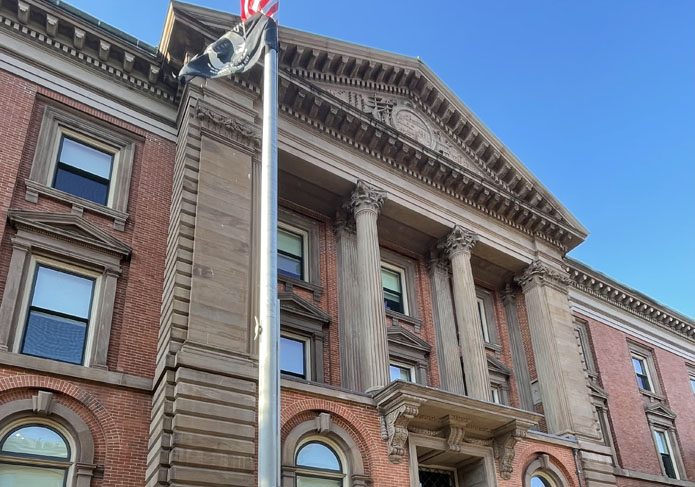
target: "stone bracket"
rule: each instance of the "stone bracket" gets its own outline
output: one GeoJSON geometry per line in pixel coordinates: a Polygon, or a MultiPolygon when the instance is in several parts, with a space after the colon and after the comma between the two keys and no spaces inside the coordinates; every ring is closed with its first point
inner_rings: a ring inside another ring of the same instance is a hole
{"type": "Polygon", "coordinates": [[[527,432],[531,425],[523,424],[517,421],[514,421],[509,424],[495,431],[493,443],[494,455],[498,462],[501,479],[509,480],[513,471],[513,463],[515,455],[515,447],[519,439],[526,437],[527,432]]]}
{"type": "Polygon", "coordinates": [[[449,449],[456,452],[461,452],[462,446],[465,442],[465,438],[466,428],[470,421],[456,416],[448,415],[442,419],[442,430],[447,441],[449,449]]]}
{"type": "Polygon", "coordinates": [[[397,464],[401,463],[406,451],[405,444],[408,438],[408,426],[411,420],[418,415],[422,400],[413,396],[403,395],[398,400],[384,408],[380,410],[382,421],[382,438],[388,442],[389,459],[392,463],[397,464]]]}

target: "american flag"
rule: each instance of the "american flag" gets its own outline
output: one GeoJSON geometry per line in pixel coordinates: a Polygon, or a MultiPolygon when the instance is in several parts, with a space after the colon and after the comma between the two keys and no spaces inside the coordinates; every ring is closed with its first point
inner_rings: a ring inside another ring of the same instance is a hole
{"type": "Polygon", "coordinates": [[[241,17],[242,21],[245,21],[257,12],[260,12],[272,19],[277,23],[279,0],[241,0],[241,17]]]}

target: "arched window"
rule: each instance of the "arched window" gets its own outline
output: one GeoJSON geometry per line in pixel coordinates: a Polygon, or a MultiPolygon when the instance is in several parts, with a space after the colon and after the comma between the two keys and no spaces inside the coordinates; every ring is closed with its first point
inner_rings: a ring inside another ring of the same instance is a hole
{"type": "Polygon", "coordinates": [[[71,465],[71,449],[64,435],[52,427],[42,424],[26,423],[13,428],[5,434],[0,443],[0,486],[22,486],[63,487],[66,483],[67,476],[71,465]]]}
{"type": "Polygon", "coordinates": [[[545,475],[541,472],[535,472],[531,478],[530,487],[555,487],[554,483],[545,475]]]}
{"type": "Polygon", "coordinates": [[[565,487],[567,483],[564,476],[558,467],[555,466],[551,460],[549,454],[541,453],[526,467],[525,476],[524,487],[565,487]]]}
{"type": "Polygon", "coordinates": [[[341,460],[330,445],[316,440],[307,442],[299,448],[296,457],[296,483],[297,487],[343,487],[343,480],[345,476],[341,460]]]}

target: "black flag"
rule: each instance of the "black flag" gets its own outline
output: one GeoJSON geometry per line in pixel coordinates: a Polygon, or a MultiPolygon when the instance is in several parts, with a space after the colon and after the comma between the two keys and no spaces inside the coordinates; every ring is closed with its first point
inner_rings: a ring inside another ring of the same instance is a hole
{"type": "Polygon", "coordinates": [[[196,56],[182,68],[179,74],[179,79],[184,83],[197,76],[208,78],[222,77],[247,71],[257,62],[262,53],[266,38],[266,31],[269,23],[272,23],[274,28],[274,22],[262,13],[256,13],[245,22],[238,24],[225,34],[206,48],[204,52],[196,56]]]}

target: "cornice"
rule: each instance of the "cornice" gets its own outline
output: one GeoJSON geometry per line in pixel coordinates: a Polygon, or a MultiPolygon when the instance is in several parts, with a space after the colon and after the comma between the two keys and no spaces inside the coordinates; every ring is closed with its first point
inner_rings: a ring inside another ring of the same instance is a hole
{"type": "Polygon", "coordinates": [[[581,263],[572,259],[565,258],[566,269],[569,273],[571,285],[581,291],[597,298],[617,308],[621,309],[657,326],[676,333],[695,342],[695,320],[687,317],[666,307],[637,291],[628,288],[602,274],[587,267],[581,263]]]}
{"type": "Polygon", "coordinates": [[[88,16],[69,6],[60,6],[39,0],[19,0],[16,11],[12,11],[0,4],[0,29],[49,51],[53,55],[65,57],[78,64],[99,73],[140,92],[169,103],[175,103],[177,89],[176,80],[162,70],[163,61],[160,55],[147,46],[134,39],[124,40],[112,32],[117,30],[97,26],[81,18],[77,13],[88,16]]]}

